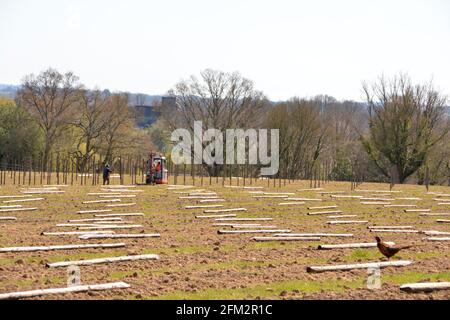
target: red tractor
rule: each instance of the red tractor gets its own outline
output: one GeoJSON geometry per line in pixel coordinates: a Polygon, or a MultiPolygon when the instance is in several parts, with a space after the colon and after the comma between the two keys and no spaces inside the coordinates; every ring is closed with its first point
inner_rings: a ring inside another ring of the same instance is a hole
{"type": "Polygon", "coordinates": [[[168,184],[168,171],[166,168],[166,158],[160,155],[154,153],[150,153],[149,158],[146,163],[146,184],[168,184]]]}

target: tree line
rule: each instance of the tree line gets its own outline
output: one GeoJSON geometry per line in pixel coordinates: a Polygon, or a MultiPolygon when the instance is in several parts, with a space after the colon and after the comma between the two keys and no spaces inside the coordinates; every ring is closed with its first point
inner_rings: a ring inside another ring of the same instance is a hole
{"type": "Polygon", "coordinates": [[[32,160],[36,163],[38,158],[45,172],[49,166],[51,156],[56,153],[69,157],[75,161],[79,172],[89,171],[92,164],[92,158],[96,155],[102,158],[103,164],[110,163],[119,155],[142,155],[146,153],[144,149],[152,147],[146,131],[138,129],[135,125],[134,112],[128,103],[128,97],[126,93],[112,93],[98,89],[88,90],[79,82],[79,78],[70,72],[64,74],[50,68],[37,75],[31,74],[24,78],[14,101],[4,98],[0,99],[0,164],[8,164],[32,160]]]}
{"type": "MultiPolygon", "coordinates": [[[[294,97],[286,101],[272,103],[262,91],[256,89],[253,82],[236,72],[230,73],[207,69],[201,72],[199,77],[193,76],[176,84],[167,93],[175,98],[176,104],[156,106],[161,115],[152,125],[143,129],[137,127],[134,108],[130,106],[127,93],[112,93],[98,89],[88,90],[72,72],[62,73],[50,68],[37,75],[30,74],[24,78],[14,101],[0,97],[0,164],[39,158],[46,168],[53,153],[69,155],[76,160],[79,172],[89,171],[93,156],[101,157],[103,164],[114,162],[118,156],[145,157],[150,150],[164,152],[169,158],[171,149],[170,132],[178,127],[193,130],[194,121],[202,121],[205,128],[228,129],[271,128],[280,130],[280,168],[277,177],[293,179],[309,179],[322,169],[327,179],[349,181],[357,178],[366,181],[385,181],[423,183],[427,180],[433,184],[450,184],[450,116],[447,97],[430,83],[414,84],[408,75],[400,74],[391,78],[382,77],[361,87],[366,101],[339,101],[332,97],[324,95],[308,98],[294,97]]],[[[220,164],[204,165],[204,169],[210,176],[221,176],[226,168],[220,164]]]]}

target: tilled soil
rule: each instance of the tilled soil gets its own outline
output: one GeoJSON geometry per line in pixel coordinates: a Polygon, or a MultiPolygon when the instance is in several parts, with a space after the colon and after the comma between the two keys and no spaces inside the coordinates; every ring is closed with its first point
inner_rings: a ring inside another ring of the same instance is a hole
{"type": "MultiPolygon", "coordinates": [[[[324,202],[311,202],[297,206],[277,206],[283,199],[255,199],[249,190],[222,187],[220,179],[218,185],[200,186],[198,179],[196,189],[215,191],[226,200],[224,208],[244,207],[249,211],[236,213],[238,217],[270,217],[275,220],[261,223],[298,232],[354,233],[353,238],[323,238],[319,241],[258,243],[251,239],[254,235],[219,235],[216,230],[230,227],[212,227],[213,219],[195,219],[195,214],[202,213],[202,209],[185,210],[183,206],[197,204],[197,200],[177,199],[182,195],[164,186],[137,186],[145,192],[136,193],[136,198],[122,199],[121,203],[138,202],[134,207],[112,208],[115,212],[144,212],[146,217],[128,217],[123,220],[143,225],[143,229],[115,230],[116,233],[160,233],[162,238],[81,240],[76,236],[42,236],[42,231],[74,231],[75,228],[54,226],[70,219],[94,218],[93,214],[76,214],[78,210],[105,209],[105,204],[82,204],[82,201],[98,199],[96,196],[87,196],[87,192],[102,192],[100,186],[68,186],[64,194],[34,196],[44,197],[46,201],[19,203],[25,207],[38,207],[39,211],[1,213],[0,216],[16,216],[18,221],[0,221],[0,247],[125,242],[126,248],[102,249],[65,250],[41,252],[0,253],[0,293],[47,288],[66,287],[67,268],[46,268],[46,262],[52,262],[149,253],[160,254],[160,260],[125,262],[80,267],[82,284],[91,284],[123,281],[131,285],[130,289],[46,296],[33,299],[248,299],[450,299],[450,291],[411,294],[400,291],[399,286],[404,283],[427,281],[450,281],[450,242],[432,242],[423,240],[424,234],[381,234],[383,240],[414,246],[391,259],[413,260],[412,266],[381,269],[381,289],[368,289],[366,285],[367,273],[365,269],[341,272],[307,273],[305,267],[313,265],[342,264],[386,260],[376,249],[364,249],[317,250],[317,245],[328,243],[373,242],[375,234],[367,229],[367,225],[327,225],[327,216],[307,216],[308,206],[323,206],[337,204],[344,214],[358,214],[350,220],[368,220],[370,225],[410,225],[419,230],[450,231],[450,224],[438,224],[435,217],[420,217],[418,212],[406,213],[401,209],[361,205],[358,199],[333,199],[328,195],[320,195],[313,191],[298,192],[297,189],[310,187],[308,182],[283,183],[281,187],[258,182],[268,192],[296,192],[294,197],[323,198],[324,202]]],[[[423,201],[395,200],[394,204],[416,204],[421,208],[431,208],[433,212],[450,212],[450,206],[437,206],[434,195],[427,195],[424,187],[407,185],[394,188],[403,192],[391,197],[421,197],[423,201]]],[[[377,197],[371,194],[350,192],[350,183],[330,183],[323,186],[326,191],[345,190],[349,194],[377,197]]],[[[0,195],[21,194],[18,187],[2,186],[0,195]]],[[[358,188],[389,190],[388,185],[365,183],[358,188]]],[[[430,191],[450,193],[449,187],[435,187],[430,191]]]]}

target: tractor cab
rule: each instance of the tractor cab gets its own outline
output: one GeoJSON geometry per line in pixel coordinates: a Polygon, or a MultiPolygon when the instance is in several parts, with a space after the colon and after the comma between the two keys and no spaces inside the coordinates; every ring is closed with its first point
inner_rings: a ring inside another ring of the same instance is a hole
{"type": "Polygon", "coordinates": [[[165,157],[151,153],[149,158],[146,163],[146,184],[168,184],[168,170],[166,169],[167,163],[165,157]]]}

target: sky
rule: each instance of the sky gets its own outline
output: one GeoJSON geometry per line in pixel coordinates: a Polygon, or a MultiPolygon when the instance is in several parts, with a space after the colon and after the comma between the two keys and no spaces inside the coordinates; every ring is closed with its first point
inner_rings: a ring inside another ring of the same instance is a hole
{"type": "Polygon", "coordinates": [[[262,91],[273,101],[289,99],[294,96],[309,97],[319,94],[327,94],[340,99],[362,100],[362,81],[375,81],[380,75],[391,76],[406,71],[416,83],[433,80],[434,85],[445,94],[450,94],[450,0],[271,0],[204,0],[124,1],[0,0],[0,83],[19,84],[25,75],[39,72],[49,67],[57,68],[60,72],[73,71],[87,87],[154,94],[164,94],[178,82],[207,68],[230,72],[238,71],[245,77],[253,80],[257,89],[262,91]]]}

